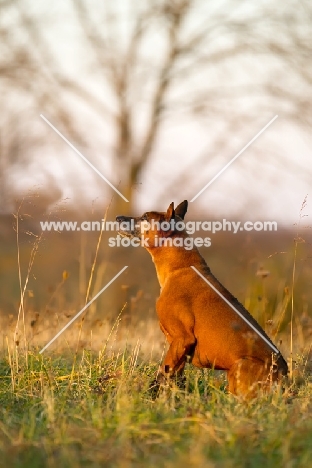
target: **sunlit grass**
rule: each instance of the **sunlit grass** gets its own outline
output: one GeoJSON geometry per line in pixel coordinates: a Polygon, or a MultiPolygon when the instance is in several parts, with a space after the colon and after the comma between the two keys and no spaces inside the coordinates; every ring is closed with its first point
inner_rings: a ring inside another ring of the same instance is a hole
{"type": "Polygon", "coordinates": [[[312,431],[312,388],[308,370],[301,371],[300,386],[294,384],[282,394],[276,393],[260,397],[255,401],[247,404],[226,393],[224,374],[206,370],[200,371],[188,365],[185,391],[174,389],[163,393],[157,400],[153,401],[149,392],[149,385],[157,370],[158,363],[141,359],[138,348],[117,353],[100,352],[96,354],[84,351],[78,354],[74,369],[72,356],[50,355],[41,356],[36,352],[29,352],[27,358],[22,352],[18,357],[18,368],[16,364],[17,356],[11,356],[11,364],[7,352],[3,355],[0,366],[0,466],[29,467],[56,466],[60,467],[101,466],[123,467],[128,466],[182,466],[280,466],[308,467],[312,431]]]}

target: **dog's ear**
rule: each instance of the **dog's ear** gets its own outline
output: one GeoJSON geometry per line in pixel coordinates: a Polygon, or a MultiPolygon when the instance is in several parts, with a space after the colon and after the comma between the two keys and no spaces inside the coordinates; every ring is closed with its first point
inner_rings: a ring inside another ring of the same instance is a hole
{"type": "Polygon", "coordinates": [[[175,215],[174,202],[172,202],[169,206],[167,210],[166,215],[165,217],[166,221],[171,222],[169,221],[175,217],[175,215]]]}
{"type": "Polygon", "coordinates": [[[188,206],[188,202],[189,201],[185,200],[179,204],[176,208],[175,210],[175,214],[181,218],[183,220],[187,211],[188,206]]]}

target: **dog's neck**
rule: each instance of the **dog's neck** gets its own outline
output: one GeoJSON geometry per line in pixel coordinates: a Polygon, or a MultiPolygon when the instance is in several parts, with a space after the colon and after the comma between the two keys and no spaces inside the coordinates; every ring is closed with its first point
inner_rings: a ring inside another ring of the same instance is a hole
{"type": "Polygon", "coordinates": [[[196,247],[194,247],[190,250],[186,250],[182,247],[168,246],[162,248],[158,247],[146,248],[151,255],[156,268],[157,275],[161,289],[163,289],[168,277],[173,275],[173,273],[183,269],[188,269],[192,266],[208,268],[206,263],[196,247]]]}

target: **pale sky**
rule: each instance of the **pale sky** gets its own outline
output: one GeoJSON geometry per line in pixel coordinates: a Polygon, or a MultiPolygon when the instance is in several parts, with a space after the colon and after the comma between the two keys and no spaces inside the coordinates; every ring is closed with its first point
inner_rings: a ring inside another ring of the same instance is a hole
{"type": "MultiPolygon", "coordinates": [[[[209,154],[215,134],[221,135],[229,114],[225,101],[223,113],[200,120],[184,115],[176,115],[161,132],[151,160],[141,175],[137,188],[136,206],[138,211],[150,209],[165,209],[168,203],[193,198],[261,129],[278,113],[278,118],[192,205],[189,210],[207,216],[234,218],[277,220],[287,225],[297,222],[301,204],[308,193],[306,213],[312,217],[312,202],[309,198],[312,178],[312,142],[307,130],[303,131],[285,119],[282,108],[258,114],[257,107],[259,100],[255,99],[253,113],[257,114],[257,121],[251,119],[250,124],[243,123],[235,133],[235,137],[224,132],[224,139],[231,139],[228,146],[217,154],[209,154]]],[[[20,193],[38,184],[46,187],[52,177],[56,185],[62,188],[64,198],[69,198],[73,204],[85,202],[88,207],[93,199],[107,200],[113,192],[64,142],[57,142],[58,152],[54,146],[58,138],[51,129],[44,129],[48,140],[42,149],[38,148],[29,157],[27,166],[16,166],[10,172],[10,182],[20,193]]],[[[73,20],[66,3],[59,0],[51,4],[50,16],[46,20],[44,34],[64,70],[79,82],[93,89],[94,94],[110,106],[114,104],[109,92],[84,62],[86,57],[77,55],[76,43],[81,32],[73,20]]],[[[106,122],[88,111],[87,107],[71,100],[72,110],[80,125],[81,131],[92,137],[94,144],[82,152],[113,184],[118,184],[110,156],[114,139],[114,131],[106,122]]],[[[242,76],[241,63],[236,63],[235,58],[229,70],[223,69],[224,80],[235,80],[238,84],[242,76]],[[227,72],[234,70],[232,75],[227,77],[227,72]]],[[[41,111],[49,119],[45,109],[38,109],[38,114],[34,113],[30,116],[30,124],[36,128],[46,124],[40,118],[41,111]]],[[[251,60],[250,77],[256,81],[261,71],[256,63],[251,60]]],[[[30,13],[39,18],[41,13],[37,4],[30,3],[30,13]]],[[[203,85],[204,76],[197,76],[191,85],[203,85]]],[[[217,86],[221,75],[209,76],[209,80],[217,86]]],[[[247,106],[246,100],[240,99],[237,106],[247,106]]],[[[246,15],[252,6],[244,2],[246,15]]],[[[53,121],[54,126],[58,127],[58,122],[53,121]]],[[[241,13],[237,10],[233,15],[241,13]]]]}

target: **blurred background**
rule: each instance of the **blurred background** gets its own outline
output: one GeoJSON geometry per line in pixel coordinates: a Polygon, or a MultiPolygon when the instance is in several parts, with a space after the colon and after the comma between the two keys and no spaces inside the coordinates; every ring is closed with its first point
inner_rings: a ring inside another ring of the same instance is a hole
{"type": "Polygon", "coordinates": [[[193,198],[275,115],[280,116],[220,177],[189,206],[189,219],[276,220],[279,231],[271,233],[214,234],[211,247],[202,252],[216,275],[264,324],[278,312],[286,331],[294,303],[298,315],[297,332],[310,330],[311,286],[311,232],[309,224],[311,209],[309,194],[312,172],[311,130],[312,116],[312,6],[309,0],[281,2],[276,1],[198,0],[93,0],[56,0],[52,3],[0,0],[0,236],[1,261],[0,308],[5,330],[15,327],[17,314],[23,312],[31,337],[64,323],[126,264],[130,267],[96,303],[90,313],[90,321],[98,327],[103,318],[114,321],[123,308],[124,324],[140,323],[144,330],[147,318],[154,317],[158,285],[153,265],[147,253],[140,249],[109,248],[104,234],[96,257],[99,233],[41,233],[39,220],[113,220],[117,214],[139,214],[146,210],[165,210],[169,203],[193,198]],[[125,202],[39,117],[43,115],[130,201],[125,202]]]}

